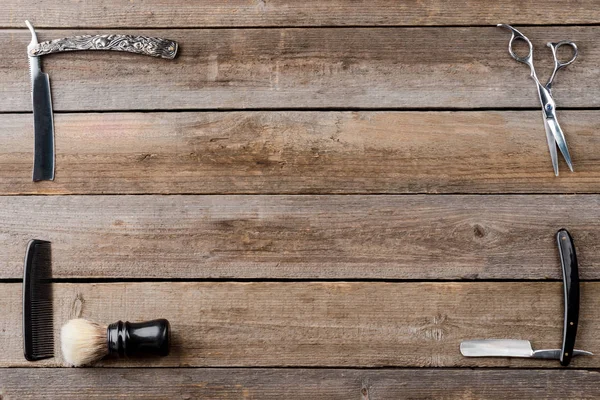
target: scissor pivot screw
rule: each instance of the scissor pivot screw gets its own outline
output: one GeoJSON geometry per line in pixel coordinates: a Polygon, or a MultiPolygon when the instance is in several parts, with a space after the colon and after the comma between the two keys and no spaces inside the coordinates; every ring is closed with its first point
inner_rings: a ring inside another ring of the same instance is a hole
{"type": "Polygon", "coordinates": [[[552,111],[553,107],[551,104],[547,104],[546,106],[546,110],[548,111],[552,111]]]}

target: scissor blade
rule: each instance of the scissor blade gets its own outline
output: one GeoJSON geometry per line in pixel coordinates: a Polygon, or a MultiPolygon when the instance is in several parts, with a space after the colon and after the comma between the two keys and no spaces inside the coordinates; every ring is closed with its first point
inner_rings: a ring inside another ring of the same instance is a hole
{"type": "Polygon", "coordinates": [[[572,162],[563,132],[555,118],[546,118],[546,122],[553,135],[555,141],[567,164],[572,172],[573,172],[572,162]]]}
{"type": "Polygon", "coordinates": [[[549,126],[546,118],[544,116],[544,125],[546,132],[548,148],[550,153],[555,176],[559,176],[558,163],[558,158],[555,139],[552,131],[549,126]]]}

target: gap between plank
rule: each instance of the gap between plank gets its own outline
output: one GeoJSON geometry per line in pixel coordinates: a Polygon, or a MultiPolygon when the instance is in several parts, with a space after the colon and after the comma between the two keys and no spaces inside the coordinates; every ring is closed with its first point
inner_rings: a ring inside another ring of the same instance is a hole
{"type": "MultiPolygon", "coordinates": [[[[196,113],[207,112],[216,113],[239,112],[322,112],[358,112],[362,111],[375,112],[421,112],[425,113],[430,112],[495,112],[536,111],[540,110],[540,107],[503,107],[493,108],[489,107],[467,108],[430,107],[424,108],[372,107],[317,107],[313,108],[307,107],[299,108],[287,107],[283,108],[193,108],[171,109],[114,109],[92,110],[54,110],[53,114],[94,114],[117,113],[196,113]]],[[[599,111],[600,107],[560,107],[558,111],[599,111]]],[[[32,114],[32,111],[0,111],[0,115],[9,115],[32,114]]]]}
{"type": "MultiPolygon", "coordinates": [[[[79,284],[94,283],[206,283],[204,282],[225,283],[229,282],[236,283],[308,283],[312,282],[323,283],[342,283],[346,282],[351,283],[551,283],[562,282],[562,280],[553,278],[545,279],[540,278],[528,279],[482,279],[470,278],[458,279],[454,278],[444,279],[405,279],[383,278],[53,278],[51,283],[75,283],[79,284]]],[[[22,283],[22,279],[18,278],[6,278],[0,280],[0,284],[5,283],[22,283]]],[[[600,279],[580,279],[580,282],[586,282],[593,283],[600,282],[600,279]]]]}
{"type": "MultiPolygon", "coordinates": [[[[226,29],[234,30],[285,29],[372,29],[376,28],[389,29],[417,29],[430,28],[434,29],[453,28],[496,28],[495,24],[459,24],[437,25],[388,25],[390,24],[378,25],[367,24],[363,25],[288,25],[240,26],[236,25],[228,26],[183,26],[179,27],[159,26],[146,26],[142,27],[138,26],[131,27],[125,26],[113,26],[109,25],[99,26],[57,26],[36,28],[36,31],[71,30],[95,30],[106,29],[137,30],[228,30],[226,29]]],[[[514,27],[579,27],[583,26],[590,27],[600,26],[600,22],[592,23],[576,23],[554,24],[515,24],[514,27]]],[[[0,26],[0,30],[21,30],[28,31],[27,27],[23,28],[12,26],[0,26]]]]}
{"type": "Polygon", "coordinates": [[[245,197],[254,196],[535,196],[598,196],[600,193],[594,192],[500,192],[480,192],[476,193],[462,192],[444,192],[438,193],[422,192],[400,193],[378,192],[335,192],[331,193],[323,192],[301,192],[297,193],[291,192],[202,192],[188,192],[166,193],[155,192],[135,193],[112,192],[94,193],[80,193],[75,192],[71,193],[0,193],[0,197],[43,196],[247,196],[245,197]]]}
{"type": "MultiPolygon", "coordinates": [[[[600,368],[596,367],[583,367],[553,368],[508,367],[500,366],[438,367],[400,366],[375,366],[371,367],[357,366],[285,366],[272,365],[262,366],[190,366],[183,365],[179,366],[133,366],[121,367],[117,366],[105,367],[81,367],[78,369],[85,368],[95,369],[102,368],[114,371],[134,369],[139,370],[178,370],[182,369],[211,370],[219,369],[234,370],[331,370],[342,370],[365,371],[407,370],[430,371],[434,372],[441,371],[489,370],[502,371],[518,371],[523,370],[544,372],[559,371],[584,371],[600,373],[600,368]]],[[[21,369],[26,370],[45,370],[64,369],[73,368],[59,365],[54,366],[10,367],[8,366],[0,367],[0,370],[17,370],[21,369]]]]}

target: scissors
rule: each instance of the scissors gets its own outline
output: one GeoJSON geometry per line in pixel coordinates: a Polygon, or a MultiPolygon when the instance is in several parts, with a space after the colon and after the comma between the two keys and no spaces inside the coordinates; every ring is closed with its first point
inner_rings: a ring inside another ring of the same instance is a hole
{"type": "Polygon", "coordinates": [[[542,85],[537,77],[533,63],[533,46],[529,39],[516,29],[509,25],[505,24],[498,24],[497,26],[510,30],[512,35],[510,40],[508,49],[511,56],[517,61],[525,64],[529,66],[531,71],[530,75],[536,84],[539,97],[542,107],[544,123],[549,148],[555,175],[559,176],[558,165],[557,145],[571,171],[573,171],[572,162],[563,132],[558,123],[555,112],[556,106],[551,92],[552,84],[556,75],[557,71],[573,63],[578,55],[578,49],[575,43],[570,41],[561,41],[557,43],[546,43],[552,52],[554,61],[554,68],[552,73],[546,84],[542,85]],[[564,45],[572,47],[573,53],[572,57],[568,62],[563,62],[558,59],[557,50],[564,45]],[[528,54],[522,57],[518,56],[513,50],[513,43],[517,40],[521,40],[526,42],[529,48],[528,54]]]}

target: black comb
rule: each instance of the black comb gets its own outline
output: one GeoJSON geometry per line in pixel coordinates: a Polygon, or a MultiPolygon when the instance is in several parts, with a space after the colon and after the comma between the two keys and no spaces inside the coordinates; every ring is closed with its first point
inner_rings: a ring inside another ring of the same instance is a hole
{"type": "Polygon", "coordinates": [[[54,340],[52,300],[51,269],[51,242],[39,240],[31,240],[28,245],[25,257],[23,287],[23,321],[24,355],[28,361],[34,361],[54,357],[54,340]]]}

